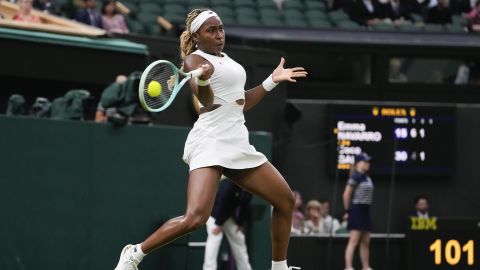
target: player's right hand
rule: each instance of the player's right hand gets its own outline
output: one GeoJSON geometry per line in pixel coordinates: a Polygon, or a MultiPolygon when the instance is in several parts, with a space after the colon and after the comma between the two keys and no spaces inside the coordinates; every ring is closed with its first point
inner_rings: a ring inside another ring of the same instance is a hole
{"type": "Polygon", "coordinates": [[[199,79],[202,80],[208,80],[211,76],[212,75],[214,70],[210,64],[203,64],[198,67],[203,69],[202,75],[199,76],[199,79]]]}

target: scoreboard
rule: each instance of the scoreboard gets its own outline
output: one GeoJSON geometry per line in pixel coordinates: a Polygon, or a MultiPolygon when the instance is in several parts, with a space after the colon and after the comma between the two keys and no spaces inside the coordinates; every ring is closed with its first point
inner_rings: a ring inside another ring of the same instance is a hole
{"type": "Polygon", "coordinates": [[[373,174],[387,174],[391,173],[394,160],[397,174],[425,175],[449,175],[453,173],[455,160],[454,155],[455,107],[449,106],[429,106],[409,105],[393,106],[378,104],[365,105],[329,104],[329,112],[331,137],[336,143],[331,149],[330,155],[339,170],[349,170],[355,155],[365,151],[373,158],[371,172],[373,174]]]}

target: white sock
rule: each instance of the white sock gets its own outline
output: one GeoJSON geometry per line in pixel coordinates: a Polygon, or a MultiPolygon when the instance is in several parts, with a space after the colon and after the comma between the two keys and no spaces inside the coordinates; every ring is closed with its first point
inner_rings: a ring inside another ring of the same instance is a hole
{"type": "Polygon", "coordinates": [[[146,254],[145,254],[141,248],[141,244],[137,244],[137,246],[136,244],[133,250],[132,255],[133,256],[139,261],[141,261],[146,254]]]}
{"type": "Polygon", "coordinates": [[[272,265],[271,270],[288,270],[287,261],[285,260],[281,261],[272,261],[272,265]]]}

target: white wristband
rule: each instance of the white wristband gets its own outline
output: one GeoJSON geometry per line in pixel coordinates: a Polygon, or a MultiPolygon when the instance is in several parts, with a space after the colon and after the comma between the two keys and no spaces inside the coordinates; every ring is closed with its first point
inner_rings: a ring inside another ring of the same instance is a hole
{"type": "Polygon", "coordinates": [[[198,86],[206,86],[210,85],[210,79],[204,80],[202,80],[197,77],[196,76],[195,81],[198,86]]]}
{"type": "Polygon", "coordinates": [[[273,80],[272,74],[270,74],[270,76],[265,79],[262,83],[263,88],[267,91],[270,91],[278,85],[278,83],[275,83],[273,80]]]}

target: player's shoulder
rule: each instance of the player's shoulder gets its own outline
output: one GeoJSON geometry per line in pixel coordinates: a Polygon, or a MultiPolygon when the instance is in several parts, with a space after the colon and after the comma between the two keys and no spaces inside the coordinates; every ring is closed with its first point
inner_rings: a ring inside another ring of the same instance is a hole
{"type": "Polygon", "coordinates": [[[207,64],[209,63],[206,59],[199,55],[195,54],[191,54],[187,56],[186,56],[184,60],[183,61],[184,70],[188,72],[188,71],[196,69],[199,66],[203,64],[207,64]]]}

